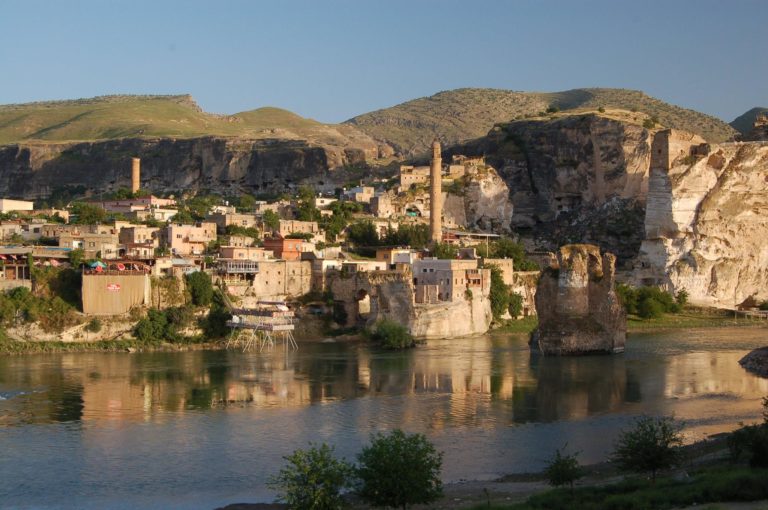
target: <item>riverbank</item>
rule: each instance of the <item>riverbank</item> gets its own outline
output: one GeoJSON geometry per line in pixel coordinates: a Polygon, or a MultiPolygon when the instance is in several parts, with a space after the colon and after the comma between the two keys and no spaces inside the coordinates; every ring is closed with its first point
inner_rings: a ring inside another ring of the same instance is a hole
{"type": "MultiPolygon", "coordinates": [[[[728,460],[727,434],[720,434],[712,438],[683,447],[685,461],[683,466],[660,477],[654,485],[642,477],[625,476],[609,462],[583,466],[584,477],[576,483],[573,496],[567,489],[553,489],[548,483],[545,473],[528,473],[509,475],[496,480],[480,481],[461,481],[445,484],[443,498],[428,506],[414,505],[415,509],[478,510],[490,508],[513,510],[575,508],[583,502],[590,508],[602,508],[599,498],[604,497],[615,500],[623,498],[638,503],[635,507],[630,501],[620,508],[642,508],[645,502],[650,502],[647,508],[670,507],[662,503],[673,503],[677,501],[695,506],[705,503],[717,503],[717,507],[704,507],[726,509],[765,508],[766,500],[754,498],[768,496],[768,470],[747,468],[743,465],[735,465],[728,460]],[[722,494],[724,502],[729,499],[741,501],[733,506],[713,499],[722,494]]],[[[243,504],[227,505],[217,510],[271,510],[288,509],[285,504],[243,504]]],[[[369,506],[352,497],[349,508],[367,510],[369,506]]]]}
{"type": "MultiPolygon", "coordinates": [[[[627,333],[663,331],[682,329],[747,327],[752,328],[768,328],[768,321],[741,317],[734,317],[722,312],[711,312],[707,313],[686,311],[676,314],[665,314],[661,317],[652,319],[645,319],[632,315],[627,318],[627,333]]],[[[537,317],[527,317],[519,320],[509,320],[499,327],[492,330],[492,332],[511,333],[532,333],[538,325],[537,317]]]]}
{"type": "MultiPolygon", "coordinates": [[[[151,351],[176,351],[206,349],[223,349],[226,343],[222,340],[210,340],[197,336],[185,338],[178,342],[149,344],[125,335],[115,339],[89,340],[87,338],[62,341],[56,340],[28,340],[14,339],[0,331],[0,355],[67,352],[128,352],[151,351]]],[[[684,311],[677,314],[667,314],[655,319],[644,319],[634,316],[628,316],[627,333],[641,333],[706,328],[768,328],[768,321],[729,316],[725,311],[702,312],[698,311],[684,311]]],[[[305,334],[296,336],[299,342],[338,342],[365,341],[365,336],[348,328],[340,329],[332,334],[324,334],[315,326],[300,331],[305,334]]],[[[512,333],[529,334],[536,329],[538,322],[535,315],[521,319],[505,321],[501,326],[493,328],[489,333],[512,333]]]]}

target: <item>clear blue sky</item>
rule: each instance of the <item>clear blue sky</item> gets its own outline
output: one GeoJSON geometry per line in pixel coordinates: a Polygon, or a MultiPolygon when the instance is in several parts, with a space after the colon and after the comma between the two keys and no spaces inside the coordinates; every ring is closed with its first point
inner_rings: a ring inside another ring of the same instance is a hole
{"type": "Polygon", "coordinates": [[[151,94],[190,93],[207,112],[232,113],[264,106],[279,106],[325,122],[339,122],[357,114],[457,87],[488,87],[530,91],[554,91],[582,87],[617,87],[638,89],[669,102],[708,113],[729,121],[753,106],[768,106],[768,0],[526,1],[379,0],[311,1],[126,1],[0,0],[0,100],[2,104],[122,93],[151,94]]]}

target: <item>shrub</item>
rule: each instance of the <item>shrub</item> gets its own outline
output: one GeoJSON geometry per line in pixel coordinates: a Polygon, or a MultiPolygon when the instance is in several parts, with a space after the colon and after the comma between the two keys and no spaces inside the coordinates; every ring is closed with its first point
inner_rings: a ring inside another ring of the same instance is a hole
{"type": "Polygon", "coordinates": [[[601,105],[598,109],[599,112],[601,113],[605,113],[605,108],[602,106],[601,105]]]}
{"type": "Polygon", "coordinates": [[[521,315],[523,307],[523,297],[520,293],[512,292],[509,299],[509,312],[512,317],[517,317],[521,315]]]}
{"type": "Polygon", "coordinates": [[[133,333],[136,338],[141,342],[148,345],[157,344],[165,340],[168,329],[168,321],[166,316],[162,311],[155,309],[149,309],[146,316],[139,321],[134,328],[133,333]]]}
{"type": "Polygon", "coordinates": [[[386,349],[402,349],[415,346],[413,337],[405,326],[395,321],[388,319],[383,319],[377,323],[375,328],[371,336],[375,341],[379,342],[382,347],[386,349]]]}
{"type": "Polygon", "coordinates": [[[97,333],[101,331],[102,327],[102,323],[101,322],[98,318],[94,318],[86,325],[84,329],[89,332],[93,333],[97,333]]]}
{"type": "Polygon", "coordinates": [[[319,446],[310,445],[308,450],[295,450],[292,455],[284,457],[287,463],[276,476],[270,478],[268,484],[278,491],[278,500],[287,503],[290,508],[313,510],[328,510],[337,509],[343,506],[341,491],[350,486],[350,478],[353,472],[352,466],[345,461],[334,458],[333,453],[333,448],[324,443],[319,446]]]}
{"type": "Polygon", "coordinates": [[[688,302],[689,295],[686,289],[685,290],[684,288],[679,290],[675,296],[675,300],[677,304],[681,307],[684,307],[688,302]]]}
{"type": "Polygon", "coordinates": [[[433,254],[436,258],[441,259],[453,259],[457,258],[458,254],[458,248],[454,245],[447,243],[437,243],[433,250],[433,254]]]}
{"type": "Polygon", "coordinates": [[[612,459],[622,470],[637,472],[650,472],[654,483],[657,471],[669,468],[679,463],[681,456],[680,447],[682,443],[682,437],[680,433],[680,427],[671,417],[641,417],[636,421],[633,429],[622,432],[615,446],[615,450],[612,455],[612,459]]]}
{"type": "Polygon", "coordinates": [[[569,485],[572,493],[574,482],[583,476],[583,471],[580,466],[577,458],[577,454],[564,454],[565,447],[562,449],[557,449],[554,456],[549,463],[545,470],[545,473],[549,481],[550,485],[557,487],[565,485],[569,485]]]}
{"type": "Polygon", "coordinates": [[[494,320],[500,320],[504,313],[508,311],[510,303],[510,294],[508,286],[504,283],[501,270],[496,265],[489,265],[491,272],[491,281],[489,298],[491,304],[491,308],[494,320]]]}
{"type": "Polygon", "coordinates": [[[660,318],[663,315],[664,309],[663,305],[653,298],[646,298],[639,302],[637,308],[637,313],[641,318],[648,319],[660,318]]]}
{"type": "Polygon", "coordinates": [[[359,463],[356,472],[359,482],[357,493],[365,501],[374,506],[398,507],[405,509],[414,504],[429,504],[442,496],[442,484],[440,477],[442,462],[442,454],[421,434],[406,435],[402,430],[396,429],[387,435],[379,434],[372,436],[370,445],[364,448],[358,456],[359,463]]]}
{"type": "Polygon", "coordinates": [[[642,124],[643,128],[648,129],[652,129],[655,127],[656,123],[651,119],[645,119],[642,124]]]}
{"type": "Polygon", "coordinates": [[[204,334],[208,339],[223,338],[229,333],[229,329],[226,323],[233,317],[228,310],[220,293],[215,292],[208,314],[201,322],[201,326],[204,334]]]}
{"type": "Polygon", "coordinates": [[[209,275],[200,271],[196,271],[185,276],[187,286],[190,292],[192,303],[197,306],[207,306],[211,304],[213,296],[213,287],[211,279],[209,275]]]}

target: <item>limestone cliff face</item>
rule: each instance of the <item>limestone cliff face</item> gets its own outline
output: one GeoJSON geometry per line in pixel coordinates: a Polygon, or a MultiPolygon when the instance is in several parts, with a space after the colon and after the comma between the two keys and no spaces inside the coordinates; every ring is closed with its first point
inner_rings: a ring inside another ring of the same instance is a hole
{"type": "Polygon", "coordinates": [[[544,270],[540,276],[535,297],[539,325],[532,338],[530,346],[546,355],[564,355],[600,352],[623,352],[626,338],[626,315],[614,290],[615,278],[615,257],[609,253],[601,255],[598,247],[591,245],[566,245],[552,258],[550,267],[544,270]]]}
{"type": "Polygon", "coordinates": [[[732,307],[751,296],[768,299],[768,161],[768,143],[762,142],[703,145],[694,141],[682,144],[679,132],[667,133],[661,132],[654,141],[654,155],[663,153],[669,145],[669,138],[679,139],[668,157],[654,160],[652,167],[645,224],[646,238],[643,242],[635,273],[638,284],[660,284],[674,292],[685,289],[691,301],[699,304],[732,307]]]}
{"type": "Polygon", "coordinates": [[[637,213],[637,203],[642,208],[647,192],[651,137],[651,131],[618,116],[583,114],[544,120],[517,121],[495,127],[486,137],[451,149],[448,154],[484,155],[508,186],[514,211],[511,218],[511,227],[523,233],[528,230],[551,249],[563,242],[590,242],[616,253],[622,258],[634,256],[639,248],[642,232],[642,211],[637,213]],[[583,228],[595,211],[602,208],[599,222],[593,222],[593,228],[583,228]]]}
{"type": "Polygon", "coordinates": [[[487,167],[481,173],[468,179],[461,196],[448,193],[443,193],[443,213],[446,223],[468,228],[502,233],[510,231],[510,223],[513,213],[513,207],[510,199],[508,186],[493,168],[487,167]]]}
{"type": "Polygon", "coordinates": [[[314,146],[302,141],[274,140],[247,140],[228,138],[205,137],[189,139],[124,139],[96,142],[72,143],[38,143],[0,147],[0,195],[31,199],[48,197],[54,189],[81,186],[87,191],[102,192],[130,186],[130,157],[135,156],[142,158],[141,187],[157,192],[194,189],[241,190],[253,193],[286,191],[302,181],[321,185],[334,180],[334,170],[349,164],[364,164],[377,149],[314,146]]]}

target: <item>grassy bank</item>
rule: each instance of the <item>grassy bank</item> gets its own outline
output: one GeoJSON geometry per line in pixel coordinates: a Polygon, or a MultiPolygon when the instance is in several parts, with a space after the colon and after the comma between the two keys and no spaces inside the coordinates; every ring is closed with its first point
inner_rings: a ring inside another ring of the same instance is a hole
{"type": "MultiPolygon", "coordinates": [[[[644,332],[694,328],[757,327],[768,327],[768,321],[749,319],[741,317],[735,318],[719,311],[709,313],[684,311],[677,314],[665,314],[658,318],[652,319],[643,319],[634,315],[628,316],[627,327],[628,332],[644,332]]],[[[537,317],[527,317],[519,320],[509,320],[493,331],[508,333],[531,333],[538,325],[537,317]]]]}
{"type": "Polygon", "coordinates": [[[732,466],[703,469],[691,473],[690,478],[676,479],[670,477],[657,480],[655,485],[644,479],[629,479],[618,483],[600,486],[578,487],[572,492],[568,489],[554,489],[532,496],[525,502],[511,505],[475,506],[476,510],[491,508],[502,510],[591,510],[596,509],[649,510],[679,508],[685,506],[727,501],[754,501],[768,499],[768,470],[732,466]]]}
{"type": "Polygon", "coordinates": [[[189,338],[182,341],[171,343],[148,343],[135,339],[129,339],[107,340],[76,342],[50,341],[19,341],[8,338],[5,334],[0,339],[0,355],[9,354],[59,353],[68,352],[123,352],[146,351],[164,351],[185,350],[209,348],[220,348],[224,345],[220,342],[207,341],[201,338],[189,338]]]}

